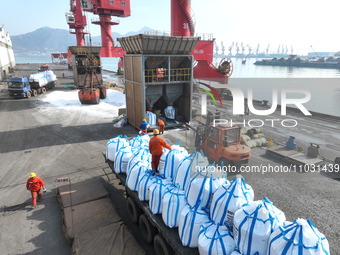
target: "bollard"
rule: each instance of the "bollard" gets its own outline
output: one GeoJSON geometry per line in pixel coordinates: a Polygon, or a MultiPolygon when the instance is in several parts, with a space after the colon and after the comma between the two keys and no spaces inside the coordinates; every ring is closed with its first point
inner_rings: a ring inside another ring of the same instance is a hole
{"type": "Polygon", "coordinates": [[[65,74],[63,73],[62,72],[62,77],[65,78],[65,74]]]}

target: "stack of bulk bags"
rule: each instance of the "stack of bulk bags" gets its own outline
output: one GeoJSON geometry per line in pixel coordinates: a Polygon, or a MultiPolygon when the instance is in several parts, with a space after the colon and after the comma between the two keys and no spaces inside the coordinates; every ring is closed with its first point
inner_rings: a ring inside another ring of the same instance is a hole
{"type": "Polygon", "coordinates": [[[150,171],[146,171],[142,177],[140,178],[138,186],[138,196],[140,201],[148,201],[149,199],[149,187],[157,180],[156,177],[153,176],[153,172],[151,169],[150,171]]]}
{"type": "Polygon", "coordinates": [[[190,179],[190,170],[193,156],[194,157],[196,153],[195,150],[193,153],[185,157],[179,164],[176,171],[177,173],[174,180],[174,184],[184,191],[187,191],[189,185],[190,179]]]}
{"type": "Polygon", "coordinates": [[[164,111],[165,113],[166,118],[173,119],[175,119],[175,108],[172,106],[167,106],[164,111]]]}
{"type": "Polygon", "coordinates": [[[188,154],[187,150],[184,148],[176,144],[171,146],[172,150],[169,151],[166,156],[165,161],[164,168],[159,168],[159,174],[165,176],[165,178],[170,178],[172,179],[176,177],[178,165],[188,154]]]}
{"type": "Polygon", "coordinates": [[[201,255],[218,255],[222,254],[227,255],[231,254],[234,250],[236,246],[234,239],[230,236],[228,228],[226,226],[222,226],[218,224],[211,223],[207,223],[202,225],[199,233],[198,245],[199,253],[201,255]]]}
{"type": "Polygon", "coordinates": [[[115,154],[122,148],[128,146],[128,141],[120,135],[115,138],[110,139],[107,144],[106,149],[106,159],[113,161],[115,160],[115,154]]]}
{"type": "Polygon", "coordinates": [[[139,149],[136,149],[133,153],[133,154],[128,163],[126,172],[127,174],[135,167],[139,165],[144,165],[149,168],[151,168],[151,155],[148,149],[149,148],[143,147],[139,149]]]}
{"type": "Polygon", "coordinates": [[[187,205],[187,201],[185,195],[185,191],[182,190],[178,188],[173,188],[168,190],[167,190],[164,194],[162,202],[162,217],[165,224],[166,225],[171,228],[176,227],[178,227],[179,223],[180,214],[183,208],[187,205]]]}
{"type": "Polygon", "coordinates": [[[162,212],[162,199],[166,191],[174,187],[170,184],[172,184],[170,179],[164,179],[157,175],[156,180],[156,181],[149,186],[149,207],[152,213],[155,214],[161,214],[162,212]]]}
{"type": "Polygon", "coordinates": [[[129,146],[122,148],[116,153],[114,167],[116,173],[126,173],[128,163],[130,159],[133,155],[135,148],[131,147],[132,146],[129,146]]]}
{"type": "Polygon", "coordinates": [[[126,183],[129,189],[135,191],[139,190],[138,189],[138,187],[141,177],[144,176],[148,169],[145,165],[139,164],[138,167],[134,167],[129,173],[127,173],[126,183]]]}
{"type": "Polygon", "coordinates": [[[183,245],[183,246],[187,246],[192,248],[197,247],[198,247],[198,238],[201,226],[205,223],[211,222],[209,218],[209,215],[204,211],[199,209],[199,204],[193,207],[190,207],[190,205],[186,205],[183,209],[180,215],[179,226],[178,230],[181,241],[183,245]]]}
{"type": "Polygon", "coordinates": [[[190,206],[194,206],[198,204],[200,204],[200,208],[208,210],[210,207],[211,200],[213,195],[219,187],[223,184],[228,182],[226,178],[213,178],[208,176],[210,175],[201,173],[196,173],[196,175],[192,178],[191,179],[189,185],[188,190],[186,193],[188,203],[190,206]]]}
{"type": "Polygon", "coordinates": [[[227,225],[232,231],[233,225],[234,213],[244,205],[248,204],[253,201],[254,197],[254,192],[251,186],[247,185],[242,177],[236,177],[232,182],[227,184],[223,184],[214,194],[210,210],[210,218],[216,223],[214,224],[227,225]]]}
{"type": "Polygon", "coordinates": [[[282,226],[275,230],[270,236],[268,244],[267,254],[282,254],[299,255],[303,254],[314,255],[328,255],[330,254],[328,241],[322,233],[320,233],[310,220],[298,219],[293,222],[285,222],[282,226]]]}
{"type": "Polygon", "coordinates": [[[156,114],[150,111],[147,111],[147,123],[151,126],[156,126],[156,114]]]}
{"type": "Polygon", "coordinates": [[[268,243],[269,238],[272,232],[276,230],[279,227],[283,225],[283,223],[286,219],[284,213],[280,210],[275,207],[266,197],[261,201],[251,202],[238,210],[236,212],[234,216],[234,226],[233,230],[234,238],[238,250],[243,254],[266,254],[268,243]]]}

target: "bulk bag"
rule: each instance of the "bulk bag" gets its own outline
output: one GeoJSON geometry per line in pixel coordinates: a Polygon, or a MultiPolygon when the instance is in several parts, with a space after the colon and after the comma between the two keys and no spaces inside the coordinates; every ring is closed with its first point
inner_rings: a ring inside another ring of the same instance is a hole
{"type": "Polygon", "coordinates": [[[183,209],[180,215],[179,225],[178,232],[179,230],[179,235],[183,246],[186,246],[194,248],[194,247],[198,247],[198,238],[200,230],[202,224],[210,222],[209,215],[204,211],[199,209],[199,204],[194,207],[190,207],[188,203],[183,209]]]}
{"type": "Polygon", "coordinates": [[[162,174],[165,172],[165,168],[167,163],[167,154],[171,151],[163,147],[162,151],[163,151],[159,161],[158,169],[159,173],[163,173],[162,174]]]}
{"type": "Polygon", "coordinates": [[[149,135],[139,135],[129,141],[130,146],[137,148],[143,147],[147,147],[148,149],[149,143],[150,138],[149,135]]]}
{"type": "Polygon", "coordinates": [[[229,255],[241,255],[243,254],[239,253],[236,249],[229,255]]]}
{"type": "Polygon", "coordinates": [[[286,219],[284,213],[280,210],[275,207],[267,198],[263,198],[263,200],[261,201],[250,202],[250,203],[237,210],[234,216],[234,220],[233,233],[237,248],[242,254],[266,254],[267,247],[270,234],[280,226],[281,226],[286,219]]]}
{"type": "Polygon", "coordinates": [[[156,126],[156,114],[150,111],[147,111],[147,123],[151,126],[156,126]]]}
{"type": "Polygon", "coordinates": [[[228,182],[227,179],[223,178],[216,178],[208,177],[211,175],[206,174],[198,173],[192,178],[191,178],[188,189],[186,193],[188,203],[190,206],[194,206],[200,203],[200,208],[203,209],[209,209],[212,198],[213,195],[220,186],[224,183],[228,182]]]}
{"type": "Polygon", "coordinates": [[[211,223],[207,223],[202,225],[199,233],[198,244],[199,255],[228,255],[232,253],[235,249],[236,245],[234,240],[229,233],[229,229],[225,226],[217,224],[211,223]]]}
{"type": "Polygon", "coordinates": [[[138,196],[140,201],[148,201],[149,199],[149,189],[150,185],[154,183],[156,181],[156,177],[153,176],[153,171],[151,170],[149,170],[144,173],[144,174],[140,179],[138,187],[138,196]]]}
{"type": "Polygon", "coordinates": [[[252,188],[246,183],[242,177],[235,177],[231,183],[225,184],[219,187],[213,196],[210,211],[210,217],[216,224],[225,225],[232,230],[233,224],[234,213],[244,205],[254,200],[254,192],[252,188]]]}
{"type": "Polygon", "coordinates": [[[128,163],[130,159],[133,155],[134,148],[130,146],[126,146],[128,147],[121,148],[118,152],[115,157],[114,168],[116,173],[126,173],[128,163]]]}
{"type": "Polygon", "coordinates": [[[133,168],[127,175],[126,182],[127,185],[130,190],[136,191],[138,190],[138,186],[141,178],[147,171],[148,169],[145,165],[139,164],[138,167],[133,168]]]}
{"type": "Polygon", "coordinates": [[[144,147],[142,148],[134,151],[132,156],[129,161],[127,166],[127,170],[126,173],[128,174],[131,169],[135,167],[136,164],[142,164],[148,167],[149,168],[151,168],[151,155],[149,151],[146,147],[144,147]]]}
{"type": "Polygon", "coordinates": [[[164,111],[165,113],[166,118],[173,119],[175,119],[175,108],[172,106],[167,106],[164,111]]]}
{"type": "Polygon", "coordinates": [[[174,184],[184,191],[187,191],[189,185],[190,179],[190,171],[191,165],[193,154],[189,154],[191,155],[186,156],[179,164],[176,171],[177,173],[174,180],[174,184]]]}
{"type": "Polygon", "coordinates": [[[176,187],[177,188],[168,189],[164,194],[162,202],[162,217],[165,224],[166,225],[171,228],[176,227],[178,227],[179,223],[180,214],[182,210],[187,204],[187,202],[184,191],[176,187]]]}
{"type": "Polygon", "coordinates": [[[160,176],[156,176],[156,181],[149,186],[149,207],[152,213],[155,214],[161,214],[162,212],[162,199],[165,192],[172,187],[171,182],[170,180],[161,178],[160,176]]]}
{"type": "Polygon", "coordinates": [[[188,155],[188,153],[186,149],[182,147],[176,144],[171,146],[172,150],[168,151],[166,155],[164,167],[159,168],[159,175],[163,175],[167,178],[175,178],[177,173],[177,169],[180,162],[184,157],[188,155]]]}
{"type": "Polygon", "coordinates": [[[116,137],[111,139],[107,142],[106,151],[106,159],[113,161],[115,160],[115,154],[122,148],[128,146],[128,144],[127,140],[120,135],[116,137]]]}
{"type": "Polygon", "coordinates": [[[318,230],[309,219],[306,220],[302,219],[298,219],[293,222],[286,222],[280,227],[273,232],[270,236],[267,250],[267,254],[283,254],[298,255],[302,254],[307,255],[330,255],[329,247],[329,243],[323,234],[318,231],[318,230]]]}

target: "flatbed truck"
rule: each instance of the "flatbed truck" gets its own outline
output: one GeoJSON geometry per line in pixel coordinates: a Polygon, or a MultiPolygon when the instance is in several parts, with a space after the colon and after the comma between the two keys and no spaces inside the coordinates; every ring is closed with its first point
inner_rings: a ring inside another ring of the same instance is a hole
{"type": "Polygon", "coordinates": [[[150,244],[153,243],[154,249],[157,255],[179,254],[184,255],[198,254],[198,248],[194,248],[184,247],[181,242],[178,232],[178,228],[170,228],[165,225],[162,218],[161,214],[154,215],[150,210],[148,201],[140,201],[138,197],[138,193],[129,189],[126,184],[126,173],[121,173],[117,174],[114,170],[114,162],[107,160],[105,154],[103,154],[105,160],[108,164],[112,171],[120,181],[125,187],[127,196],[127,210],[130,218],[132,222],[139,225],[140,233],[145,241],[150,244]]]}

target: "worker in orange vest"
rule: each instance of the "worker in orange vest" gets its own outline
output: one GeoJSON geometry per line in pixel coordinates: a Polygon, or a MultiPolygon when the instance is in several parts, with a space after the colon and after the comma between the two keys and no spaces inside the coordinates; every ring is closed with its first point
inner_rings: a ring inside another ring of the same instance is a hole
{"type": "Polygon", "coordinates": [[[36,176],[36,175],[33,171],[30,175],[29,179],[27,180],[26,187],[28,191],[31,191],[32,199],[32,204],[33,210],[36,206],[36,196],[38,193],[38,201],[40,200],[42,196],[41,192],[41,188],[45,194],[46,190],[45,185],[44,183],[40,177],[36,176]]]}
{"type": "Polygon", "coordinates": [[[164,134],[164,130],[165,124],[161,119],[158,119],[157,124],[159,128],[159,132],[163,134],[164,134]]]}
{"type": "Polygon", "coordinates": [[[152,155],[152,160],[151,164],[153,171],[158,172],[158,167],[160,158],[163,152],[163,147],[164,147],[170,150],[172,149],[168,143],[161,137],[157,136],[159,135],[159,131],[158,129],[154,129],[153,132],[154,136],[150,139],[149,144],[149,150],[152,155]]]}
{"type": "Polygon", "coordinates": [[[162,81],[164,78],[164,69],[162,68],[157,68],[157,79],[158,81],[162,81]]]}

